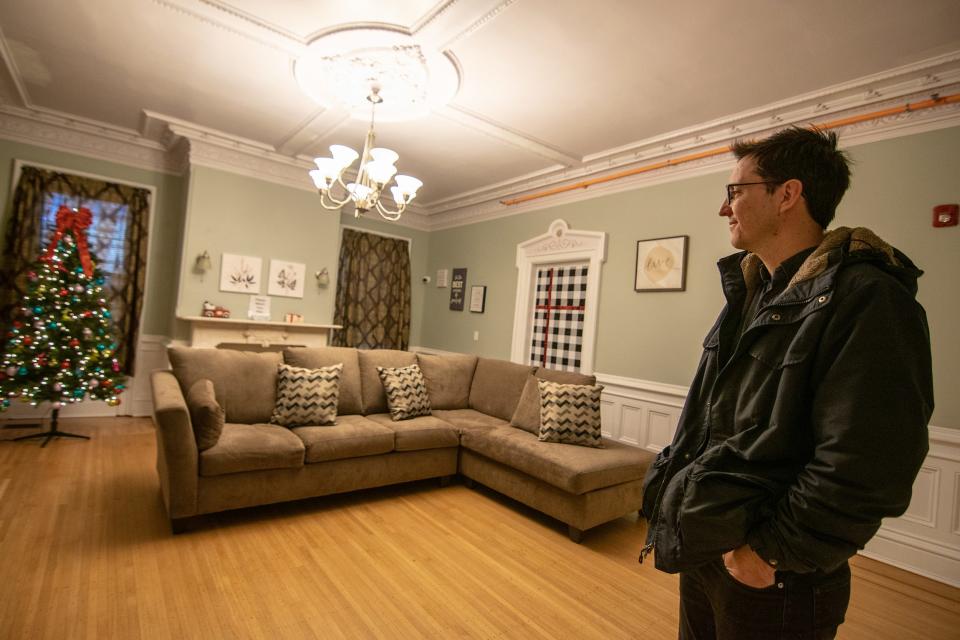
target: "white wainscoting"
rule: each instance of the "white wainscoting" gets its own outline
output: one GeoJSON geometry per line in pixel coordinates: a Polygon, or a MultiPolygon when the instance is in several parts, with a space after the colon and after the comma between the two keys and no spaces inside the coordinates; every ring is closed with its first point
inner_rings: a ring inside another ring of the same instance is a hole
{"type": "Polygon", "coordinates": [[[899,518],[886,520],[877,534],[868,544],[862,554],[960,588],[960,430],[930,426],[930,449],[914,485],[911,502],[905,514],[899,518]]]}
{"type": "MultiPolygon", "coordinates": [[[[142,335],[139,340],[136,363],[137,375],[128,379],[127,391],[121,396],[121,402],[118,406],[112,407],[101,401],[85,401],[64,406],[60,412],[60,418],[108,417],[121,415],[140,416],[148,416],[152,414],[152,402],[150,392],[150,373],[155,369],[168,367],[165,345],[169,340],[166,336],[154,335],[142,335]]],[[[52,410],[48,402],[36,407],[14,400],[9,409],[0,416],[4,420],[27,421],[39,421],[47,418],[52,410]]]]}
{"type": "MultiPolygon", "coordinates": [[[[903,517],[886,519],[877,534],[868,544],[862,554],[960,588],[960,430],[930,426],[930,449],[914,485],[911,503],[903,517]]],[[[602,396],[602,420],[605,436],[657,453],[672,440],[687,391],[686,387],[658,383],[597,373],[597,381],[605,386],[602,396]]]]}
{"type": "Polygon", "coordinates": [[[657,453],[672,441],[688,388],[636,379],[597,373],[597,383],[604,385],[601,401],[601,418],[603,436],[657,453]]]}

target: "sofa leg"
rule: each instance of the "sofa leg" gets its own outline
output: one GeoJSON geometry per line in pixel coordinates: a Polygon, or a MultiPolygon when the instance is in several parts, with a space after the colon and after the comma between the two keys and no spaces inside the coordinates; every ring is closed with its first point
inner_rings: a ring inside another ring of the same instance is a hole
{"type": "Polygon", "coordinates": [[[170,520],[171,530],[174,535],[183,533],[187,531],[190,518],[174,518],[170,520]]]}
{"type": "Polygon", "coordinates": [[[446,487],[450,486],[452,480],[452,476],[448,475],[446,476],[441,476],[439,479],[440,487],[446,487]]]}
{"type": "Polygon", "coordinates": [[[583,534],[583,530],[576,528],[571,525],[568,525],[568,538],[575,543],[579,544],[582,540],[583,534]]]}

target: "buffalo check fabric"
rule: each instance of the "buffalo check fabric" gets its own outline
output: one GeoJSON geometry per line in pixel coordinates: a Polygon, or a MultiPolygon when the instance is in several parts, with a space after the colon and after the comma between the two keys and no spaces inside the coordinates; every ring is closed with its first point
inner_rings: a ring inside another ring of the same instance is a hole
{"type": "Polygon", "coordinates": [[[278,364],[277,392],[275,406],[270,422],[288,427],[311,425],[330,425],[336,421],[342,363],[317,369],[303,368],[282,364],[278,364]]]}
{"type": "Polygon", "coordinates": [[[420,368],[417,364],[404,367],[376,367],[383,385],[392,421],[398,421],[425,415],[431,415],[431,407],[424,377],[420,368]]]}
{"type": "Polygon", "coordinates": [[[578,371],[580,367],[583,337],[583,331],[587,286],[588,264],[576,265],[540,267],[537,272],[535,304],[530,357],[529,364],[557,370],[578,371]]]}
{"type": "Polygon", "coordinates": [[[539,441],[570,444],[598,448],[602,448],[601,419],[600,402],[603,385],[570,385],[538,380],[540,399],[540,420],[539,441]]]}

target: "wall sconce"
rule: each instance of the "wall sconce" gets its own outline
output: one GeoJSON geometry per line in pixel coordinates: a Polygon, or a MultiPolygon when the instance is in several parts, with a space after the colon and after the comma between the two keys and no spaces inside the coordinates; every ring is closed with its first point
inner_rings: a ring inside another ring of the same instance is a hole
{"type": "Polygon", "coordinates": [[[324,288],[328,286],[330,282],[330,279],[328,269],[325,267],[315,273],[316,280],[319,287],[324,288]]]}
{"type": "Polygon", "coordinates": [[[196,257],[194,268],[194,271],[202,275],[212,268],[212,261],[208,252],[205,250],[196,257]]]}

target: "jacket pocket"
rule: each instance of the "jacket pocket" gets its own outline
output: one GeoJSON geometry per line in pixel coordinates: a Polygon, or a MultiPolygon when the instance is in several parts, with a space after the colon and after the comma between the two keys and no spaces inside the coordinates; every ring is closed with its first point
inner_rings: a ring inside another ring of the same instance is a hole
{"type": "Polygon", "coordinates": [[[745,543],[748,532],[760,521],[769,515],[772,506],[782,492],[782,487],[772,480],[751,474],[696,470],[686,479],[683,498],[677,518],[677,536],[682,542],[681,564],[696,565],[715,558],[745,543]]]}
{"type": "Polygon", "coordinates": [[[641,506],[641,510],[645,518],[649,521],[652,519],[656,505],[656,500],[665,479],[667,466],[670,459],[670,450],[671,446],[668,445],[657,454],[656,460],[650,465],[645,475],[641,506]]]}

